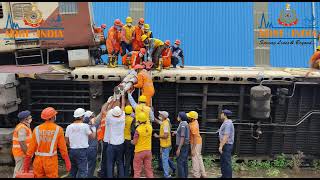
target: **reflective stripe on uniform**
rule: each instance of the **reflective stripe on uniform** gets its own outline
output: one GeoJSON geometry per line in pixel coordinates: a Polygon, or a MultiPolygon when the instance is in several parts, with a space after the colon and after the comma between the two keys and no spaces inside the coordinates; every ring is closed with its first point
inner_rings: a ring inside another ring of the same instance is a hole
{"type": "MultiPolygon", "coordinates": [[[[57,125],[56,128],[53,138],[51,142],[50,149],[49,153],[39,152],[38,153],[38,149],[36,153],[35,151],[35,155],[40,156],[53,156],[57,154],[57,151],[53,152],[56,139],[57,139],[57,136],[59,132],[59,128],[57,125]]],[[[39,147],[39,141],[40,143],[39,137],[40,139],[39,134],[39,130],[37,126],[35,130],[36,134],[36,139],[39,147]]]]}

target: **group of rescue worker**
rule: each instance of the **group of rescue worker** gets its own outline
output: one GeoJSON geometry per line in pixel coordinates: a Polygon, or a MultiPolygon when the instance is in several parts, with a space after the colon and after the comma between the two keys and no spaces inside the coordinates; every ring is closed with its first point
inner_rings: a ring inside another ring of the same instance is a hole
{"type": "MultiPolygon", "coordinates": [[[[145,23],[144,18],[139,18],[136,26],[133,26],[133,19],[130,17],[126,17],[126,24],[123,24],[120,19],[116,19],[113,24],[108,31],[106,41],[106,47],[108,55],[108,67],[117,67],[118,57],[120,54],[122,58],[122,64],[131,69],[137,64],[141,64],[147,63],[148,68],[156,69],[160,71],[164,68],[167,69],[171,67],[176,68],[177,64],[181,63],[180,67],[183,68],[184,66],[184,57],[182,49],[180,48],[181,42],[180,40],[176,39],[173,46],[169,39],[164,42],[159,39],[153,37],[153,33],[150,29],[150,25],[145,23]]],[[[104,23],[100,28],[102,33],[106,26],[104,23]]]]}
{"type": "MultiPolygon", "coordinates": [[[[13,145],[12,150],[16,163],[14,177],[30,172],[30,165],[33,158],[33,174],[35,178],[49,177],[58,178],[58,155],[57,150],[59,149],[62,158],[65,162],[65,168],[73,178],[94,177],[96,166],[98,147],[102,147],[100,164],[97,176],[110,178],[115,177],[130,177],[139,178],[143,169],[147,178],[154,178],[152,164],[152,137],[159,139],[160,143],[159,169],[163,170],[163,176],[168,178],[175,174],[176,170],[180,178],[188,178],[188,167],[189,147],[191,150],[193,178],[207,177],[201,154],[202,144],[198,120],[198,113],[194,111],[179,113],[176,119],[179,124],[176,132],[171,132],[171,123],[168,111],[158,111],[159,115],[156,119],[152,105],[152,97],[155,93],[152,79],[149,72],[144,65],[137,64],[134,68],[137,72],[137,81],[127,92],[121,92],[120,98],[111,95],[96,117],[92,111],[78,108],[73,113],[74,121],[66,127],[65,136],[62,128],[55,123],[58,112],[52,107],[45,108],[41,113],[41,118],[45,122],[31,130],[30,125],[32,118],[30,111],[23,111],[18,114],[20,122],[16,127],[13,134],[13,145]],[[171,137],[176,136],[176,152],[177,166],[169,157],[172,147],[171,137]],[[137,104],[132,95],[136,88],[141,88],[141,94],[138,98],[137,104]],[[155,122],[161,126],[158,135],[152,126],[155,122]],[[172,174],[168,173],[171,167],[172,174]]],[[[232,177],[231,159],[234,137],[234,128],[232,122],[228,117],[233,113],[228,110],[223,110],[221,114],[222,124],[219,131],[219,151],[221,155],[221,167],[222,177],[232,177]]]]}

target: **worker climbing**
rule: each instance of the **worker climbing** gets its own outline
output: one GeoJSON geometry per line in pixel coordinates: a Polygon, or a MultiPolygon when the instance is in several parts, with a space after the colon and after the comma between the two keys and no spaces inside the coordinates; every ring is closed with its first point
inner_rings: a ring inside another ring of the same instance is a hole
{"type": "Polygon", "coordinates": [[[137,77],[138,81],[134,86],[134,88],[141,88],[142,90],[142,95],[146,96],[146,104],[149,106],[151,106],[151,100],[155,92],[153,83],[151,75],[149,74],[147,70],[145,70],[143,65],[138,64],[136,65],[135,65],[134,69],[137,70],[138,74],[137,77]]]}
{"type": "Polygon", "coordinates": [[[33,165],[34,178],[58,178],[58,158],[57,149],[59,148],[61,156],[65,160],[66,170],[69,172],[71,168],[71,163],[69,157],[65,139],[63,129],[55,123],[56,119],[57,111],[51,107],[46,107],[41,113],[41,117],[45,122],[35,128],[33,131],[32,137],[29,148],[26,155],[23,167],[24,174],[29,172],[31,159],[35,153],[33,165]]]}
{"type": "Polygon", "coordinates": [[[107,50],[108,54],[108,67],[112,67],[113,68],[117,66],[118,58],[119,53],[121,53],[121,49],[120,45],[121,41],[121,34],[122,24],[119,18],[114,21],[114,25],[109,29],[108,33],[108,37],[106,43],[107,50]]]}
{"type": "Polygon", "coordinates": [[[142,64],[143,58],[146,53],[146,49],[145,48],[141,48],[140,51],[133,51],[129,52],[125,55],[122,58],[122,64],[129,68],[130,69],[131,69],[136,66],[134,65],[141,64],[142,64]]]}

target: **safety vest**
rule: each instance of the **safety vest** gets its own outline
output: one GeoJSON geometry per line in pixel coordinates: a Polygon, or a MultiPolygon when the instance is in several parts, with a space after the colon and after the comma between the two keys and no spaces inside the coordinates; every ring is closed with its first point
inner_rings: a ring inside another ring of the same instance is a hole
{"type": "Polygon", "coordinates": [[[97,140],[99,141],[104,139],[105,130],[106,122],[106,113],[102,113],[101,116],[101,120],[100,125],[97,130],[97,140]]]}
{"type": "Polygon", "coordinates": [[[124,136],[125,140],[131,140],[131,126],[133,121],[133,117],[130,115],[126,115],[125,118],[125,123],[124,136]]]}
{"type": "Polygon", "coordinates": [[[40,126],[37,126],[34,131],[35,131],[36,141],[38,145],[38,147],[35,153],[36,156],[42,156],[49,157],[57,155],[57,148],[55,148],[57,138],[59,131],[61,127],[60,128],[57,124],[54,130],[43,129],[45,128],[43,127],[40,128],[41,124],[40,126]],[[48,148],[48,147],[50,147],[49,151],[48,148]]]}
{"type": "Polygon", "coordinates": [[[152,38],[150,37],[152,32],[153,31],[148,31],[148,32],[143,34],[147,35],[148,38],[152,38]]]}
{"type": "Polygon", "coordinates": [[[140,124],[136,129],[139,135],[138,140],[135,146],[135,151],[133,152],[139,152],[149,150],[151,150],[152,140],[152,133],[153,129],[151,125],[149,124],[140,124]]]}
{"type": "Polygon", "coordinates": [[[25,155],[21,148],[19,141],[19,137],[18,133],[20,129],[25,129],[26,133],[26,138],[25,142],[28,148],[32,138],[32,132],[30,128],[24,124],[23,123],[19,123],[14,130],[13,134],[12,149],[12,153],[14,157],[24,157],[25,155]]]}
{"type": "Polygon", "coordinates": [[[164,45],[164,43],[160,40],[155,38],[151,38],[151,42],[150,43],[151,47],[156,48],[160,46],[160,45],[164,45]]]}
{"type": "Polygon", "coordinates": [[[128,40],[131,44],[132,39],[132,35],[135,29],[135,27],[133,26],[130,27],[126,25],[124,26],[123,27],[125,31],[125,36],[126,40],[128,40]]]}
{"type": "Polygon", "coordinates": [[[145,123],[150,124],[150,114],[151,108],[145,104],[138,104],[135,109],[135,114],[137,119],[137,114],[142,113],[140,112],[144,112],[145,113],[147,117],[147,122],[145,123]]]}
{"type": "Polygon", "coordinates": [[[171,131],[170,124],[167,118],[166,120],[162,121],[161,125],[160,126],[160,136],[163,136],[164,134],[164,126],[168,126],[169,131],[168,132],[168,138],[166,139],[160,138],[160,145],[162,148],[166,148],[171,146],[171,131]]]}

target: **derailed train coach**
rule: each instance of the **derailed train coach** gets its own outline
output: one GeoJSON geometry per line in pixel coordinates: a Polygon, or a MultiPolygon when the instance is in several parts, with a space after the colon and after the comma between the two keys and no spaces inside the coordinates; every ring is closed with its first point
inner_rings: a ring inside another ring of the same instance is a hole
{"type": "Polygon", "coordinates": [[[0,2],[0,56],[2,60],[0,64],[14,64],[18,65],[35,64],[44,64],[61,59],[60,57],[64,57],[63,63],[68,63],[68,50],[86,49],[89,55],[95,53],[100,44],[104,44],[104,38],[103,31],[99,25],[94,24],[92,8],[91,2],[0,2]]]}
{"type": "MultiPolygon", "coordinates": [[[[292,154],[302,151],[308,159],[319,158],[320,148],[319,144],[320,126],[319,118],[320,110],[319,82],[320,72],[314,72],[308,77],[304,76],[310,69],[296,68],[267,68],[227,67],[187,67],[183,69],[172,69],[152,73],[156,91],[152,102],[156,118],[159,110],[165,110],[169,112],[174,131],[177,127],[176,117],[179,111],[186,111],[196,110],[199,114],[200,131],[203,138],[203,154],[218,154],[218,135],[217,131],[221,124],[219,120],[219,113],[224,109],[229,109],[234,112],[231,117],[235,125],[235,142],[234,153],[243,158],[271,158],[281,153],[292,154]]],[[[17,121],[16,115],[19,110],[29,109],[32,113],[33,119],[32,127],[42,123],[40,113],[46,106],[54,106],[59,112],[56,122],[64,128],[73,121],[72,115],[74,110],[79,107],[92,110],[96,113],[99,113],[101,106],[113,93],[114,87],[118,85],[129,72],[122,67],[110,69],[103,66],[94,66],[90,67],[80,67],[73,70],[66,69],[64,71],[39,72],[32,78],[25,78],[24,73],[16,74],[19,83],[16,87],[17,96],[22,102],[15,105],[18,109],[1,116],[4,123],[3,129],[8,127],[12,128],[17,121]]],[[[159,142],[154,138],[153,145],[153,153],[159,153],[159,142]]],[[[139,92],[135,91],[134,97],[137,98],[139,92]]],[[[158,131],[159,127],[154,125],[155,131],[158,131]]]]}

